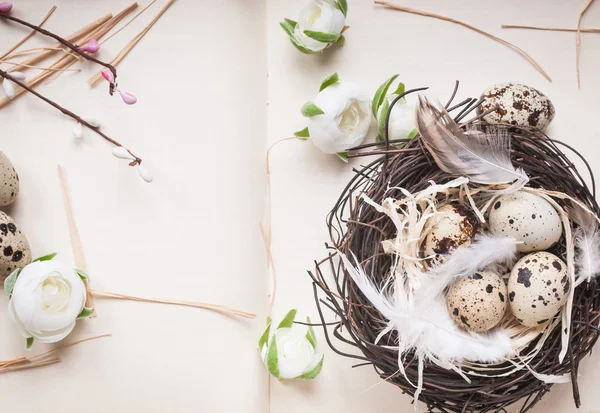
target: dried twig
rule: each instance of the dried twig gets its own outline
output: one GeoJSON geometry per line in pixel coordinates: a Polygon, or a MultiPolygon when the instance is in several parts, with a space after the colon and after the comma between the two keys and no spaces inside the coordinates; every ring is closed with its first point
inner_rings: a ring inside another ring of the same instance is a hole
{"type": "MultiPolygon", "coordinates": [[[[0,60],[5,58],[11,53],[23,44],[37,33],[35,30],[33,30],[20,41],[7,51],[4,55],[0,56],[0,60]]],[[[40,21],[39,27],[42,27],[44,23],[48,20],[57,8],[56,6],[53,6],[41,22],[40,21]]]]}
{"type": "Polygon", "coordinates": [[[121,27],[101,42],[102,45],[118,34],[124,29],[127,27],[149,8],[150,7],[157,1],[153,0],[141,10],[121,27]]]}
{"type": "Polygon", "coordinates": [[[552,82],[551,78],[543,68],[527,53],[522,49],[515,45],[505,40],[483,30],[458,20],[440,15],[394,4],[386,1],[378,0],[374,0],[375,4],[381,5],[385,7],[413,14],[434,18],[460,25],[484,35],[514,50],[521,55],[533,65],[548,81],[552,82]]]}
{"type": "Polygon", "coordinates": [[[588,0],[585,6],[579,14],[577,24],[577,28],[576,51],[576,68],[577,82],[577,86],[579,89],[581,84],[580,79],[580,66],[581,44],[581,23],[583,16],[595,0],[588,0]]]}
{"type": "MultiPolygon", "coordinates": [[[[170,0],[160,11],[150,23],[137,35],[125,46],[113,60],[111,60],[111,65],[116,66],[124,59],[135,46],[145,35],[153,26],[160,18],[170,7],[176,0],[170,0]]],[[[97,86],[102,79],[101,71],[96,74],[87,81],[91,88],[97,86]]]]}
{"type": "MultiPolygon", "coordinates": [[[[577,29],[563,28],[541,27],[536,26],[516,25],[501,25],[501,28],[506,29],[524,29],[544,31],[570,32],[577,32],[577,29]]],[[[580,29],[579,31],[582,33],[600,33],[600,29],[580,29]]]]}

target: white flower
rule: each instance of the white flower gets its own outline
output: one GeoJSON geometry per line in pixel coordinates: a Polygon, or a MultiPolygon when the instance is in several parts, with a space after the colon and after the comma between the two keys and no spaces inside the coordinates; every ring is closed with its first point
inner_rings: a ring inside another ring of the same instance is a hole
{"type": "Polygon", "coordinates": [[[301,11],[297,22],[287,19],[280,25],[285,30],[293,44],[301,51],[308,54],[321,51],[327,47],[337,42],[343,42],[342,32],[344,28],[347,11],[347,4],[346,0],[311,0],[311,2],[301,11]]]}
{"type": "MultiPolygon", "coordinates": [[[[417,132],[415,128],[415,107],[414,103],[409,103],[406,98],[402,98],[394,104],[391,111],[388,132],[388,136],[389,140],[411,138],[415,136],[417,132]]],[[[378,121],[378,141],[384,140],[386,123],[386,117],[390,106],[397,97],[404,92],[404,84],[399,83],[394,92],[388,94],[389,89],[399,75],[394,75],[380,86],[374,97],[372,110],[378,121]]]]}
{"type": "MultiPolygon", "coordinates": [[[[259,350],[268,372],[279,380],[294,379],[303,379],[307,380],[314,379],[321,371],[324,357],[322,353],[317,352],[316,337],[312,327],[294,324],[296,310],[291,310],[271,335],[271,319],[267,320],[268,326],[259,342],[259,350]]],[[[311,321],[307,316],[308,325],[311,321]]]]}
{"type": "Polygon", "coordinates": [[[28,339],[28,346],[33,339],[45,343],[53,343],[64,339],[73,329],[78,317],[85,317],[90,315],[90,309],[85,308],[86,294],[86,288],[82,279],[84,273],[71,267],[43,256],[42,261],[33,262],[18,272],[11,274],[5,282],[5,289],[10,298],[8,309],[8,314],[22,336],[28,339]]]}
{"type": "Polygon", "coordinates": [[[295,133],[300,137],[309,137],[317,147],[325,153],[334,154],[343,153],[352,147],[360,144],[366,137],[372,121],[371,110],[371,100],[361,92],[360,88],[355,83],[339,81],[337,74],[333,74],[323,81],[319,92],[314,101],[304,105],[302,109],[303,115],[309,118],[307,130],[295,133]]]}

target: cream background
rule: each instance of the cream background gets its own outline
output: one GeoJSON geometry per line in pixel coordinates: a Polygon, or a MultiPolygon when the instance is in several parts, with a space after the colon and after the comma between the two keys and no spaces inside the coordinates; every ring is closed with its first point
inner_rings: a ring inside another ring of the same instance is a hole
{"type": "MultiPolygon", "coordinates": [[[[484,37],[452,24],[375,7],[369,0],[350,0],[346,46],[315,56],[302,55],[294,49],[277,23],[285,17],[294,19],[303,3],[290,0],[178,0],[119,67],[121,86],[141,98],[135,107],[125,107],[118,98],[110,99],[102,87],[89,91],[85,82],[94,69],[86,62],[83,74],[66,74],[39,90],[80,113],[102,117],[107,131],[139,154],[155,175],[155,182],[146,186],[135,173],[110,155],[110,146],[89,132],[81,143],[71,137],[72,122],[35,98],[23,96],[0,112],[0,149],[8,154],[20,173],[23,191],[17,204],[8,210],[28,233],[35,256],[57,250],[66,261],[72,257],[55,168],[61,162],[67,169],[77,218],[95,288],[138,295],[171,297],[216,302],[259,313],[257,321],[236,321],[200,310],[114,301],[98,301],[99,318],[79,325],[71,339],[109,331],[114,337],[82,345],[64,353],[62,363],[38,370],[0,375],[0,395],[8,412],[114,411],[175,412],[267,412],[266,377],[254,348],[263,325],[268,287],[264,251],[256,223],[264,216],[264,152],[267,146],[305,126],[298,108],[316,94],[321,79],[337,70],[343,79],[359,82],[370,95],[382,81],[397,72],[407,87],[430,86],[432,93],[446,99],[456,79],[462,81],[458,99],[477,95],[492,83],[507,81],[527,83],[542,90],[554,101],[558,114],[548,133],[585,151],[593,164],[598,147],[596,126],[600,35],[583,35],[582,90],[575,89],[574,34],[500,30],[501,23],[573,26],[582,1],[514,0],[401,2],[406,5],[462,19],[518,44],[530,53],[554,78],[551,84],[512,51],[484,37]]],[[[289,141],[279,145],[272,151],[273,247],[279,283],[273,315],[280,316],[293,306],[317,319],[307,269],[325,253],[322,243],[328,239],[323,219],[351,174],[349,166],[319,152],[310,142],[289,141]]],[[[271,381],[271,412],[335,412],[412,411],[409,398],[387,383],[372,387],[380,381],[370,367],[351,369],[352,362],[327,351],[324,371],[316,382],[285,384],[271,381]]],[[[109,11],[116,13],[131,1],[20,0],[14,14],[38,22],[53,4],[60,6],[46,26],[65,35],[109,11]]],[[[584,413],[597,410],[600,398],[595,391],[599,358],[595,355],[582,362],[580,384],[584,413]]],[[[533,412],[575,412],[569,385],[556,385],[533,412]]],[[[160,0],[135,23],[104,46],[99,56],[108,60],[163,6],[160,0]]],[[[0,316],[0,360],[24,355],[23,344],[5,318],[0,316]]],[[[15,44],[27,31],[0,23],[0,52],[15,44]]],[[[588,26],[600,19],[600,8],[596,5],[585,18],[588,26]]],[[[40,37],[30,44],[46,44],[40,37]]]]}

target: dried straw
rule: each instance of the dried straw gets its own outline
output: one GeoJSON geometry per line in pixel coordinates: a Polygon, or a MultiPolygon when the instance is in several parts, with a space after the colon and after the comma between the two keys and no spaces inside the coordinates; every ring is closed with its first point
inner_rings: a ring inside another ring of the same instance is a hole
{"type": "Polygon", "coordinates": [[[576,65],[577,85],[579,89],[581,85],[580,76],[580,68],[581,46],[581,25],[582,19],[584,15],[590,7],[595,0],[587,0],[587,3],[579,14],[577,24],[577,28],[576,51],[576,65]]]}
{"type": "MultiPolygon", "coordinates": [[[[0,60],[4,59],[5,58],[22,45],[37,33],[37,31],[33,30],[21,40],[8,50],[4,55],[0,56],[0,60]]],[[[37,26],[42,27],[45,23],[51,16],[57,8],[56,6],[53,6],[43,19],[39,24],[40,25],[37,26]]]]}
{"type": "MultiPolygon", "coordinates": [[[[541,27],[537,26],[517,25],[501,25],[501,28],[506,29],[524,29],[544,31],[568,32],[578,32],[576,28],[575,29],[563,28],[541,27]]],[[[600,29],[581,29],[578,31],[581,33],[600,33],[600,29]]]]}

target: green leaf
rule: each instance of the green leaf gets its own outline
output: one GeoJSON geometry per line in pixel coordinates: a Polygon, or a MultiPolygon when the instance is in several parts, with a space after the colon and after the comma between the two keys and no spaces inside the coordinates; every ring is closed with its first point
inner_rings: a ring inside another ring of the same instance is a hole
{"type": "Polygon", "coordinates": [[[344,15],[345,16],[347,16],[348,5],[347,4],[347,0],[338,0],[337,2],[337,6],[344,15]]]}
{"type": "Polygon", "coordinates": [[[345,44],[345,36],[341,35],[340,36],[338,40],[337,40],[336,44],[341,47],[342,46],[345,44]]]}
{"type": "Polygon", "coordinates": [[[79,269],[75,269],[75,271],[83,281],[88,280],[90,279],[89,275],[83,270],[79,269]]]}
{"type": "Polygon", "coordinates": [[[414,138],[418,133],[418,131],[416,128],[414,129],[408,134],[407,138],[410,139],[414,138]]]}
{"type": "Polygon", "coordinates": [[[311,54],[315,52],[303,46],[299,43],[295,37],[294,33],[294,29],[296,24],[297,23],[293,21],[285,18],[285,22],[280,23],[280,25],[287,34],[290,39],[291,43],[301,52],[307,54],[311,54]]]}
{"type": "Polygon", "coordinates": [[[340,159],[346,163],[348,163],[348,152],[341,152],[336,154],[340,159]]]}
{"type": "Polygon", "coordinates": [[[51,253],[37,258],[32,261],[32,262],[36,262],[52,260],[53,258],[57,256],[57,253],[51,253]]]}
{"type": "Polygon", "coordinates": [[[332,43],[336,42],[339,38],[341,34],[336,34],[320,32],[305,30],[304,33],[307,36],[317,41],[324,43],[332,43]]]}
{"type": "Polygon", "coordinates": [[[373,99],[372,104],[372,110],[373,116],[377,117],[378,112],[379,108],[383,103],[387,95],[388,90],[392,83],[398,76],[398,73],[389,79],[380,86],[377,90],[373,99]]]}
{"type": "Polygon", "coordinates": [[[94,308],[90,308],[84,307],[77,317],[77,319],[82,319],[90,317],[94,312],[94,308]]]}
{"type": "Polygon", "coordinates": [[[308,127],[294,133],[295,136],[299,139],[305,141],[310,137],[308,127]]]}
{"type": "Polygon", "coordinates": [[[323,367],[324,355],[323,355],[317,365],[309,371],[304,373],[300,376],[298,378],[306,380],[311,380],[317,377],[320,373],[323,367]]]}
{"type": "Polygon", "coordinates": [[[264,332],[260,338],[258,344],[259,351],[262,351],[262,349],[268,342],[268,340],[270,332],[270,328],[272,323],[272,319],[269,317],[267,317],[267,326],[264,332]]]}
{"type": "Polygon", "coordinates": [[[307,317],[308,330],[306,336],[307,339],[310,343],[315,350],[316,348],[316,336],[314,331],[311,325],[311,321],[309,317],[307,317]]]}
{"type": "Polygon", "coordinates": [[[297,23],[297,22],[290,19],[285,18],[284,20],[284,24],[285,24],[293,30],[296,27],[297,23]]]}
{"type": "Polygon", "coordinates": [[[30,337],[26,339],[26,349],[28,349],[29,350],[32,346],[34,342],[34,338],[32,337],[30,337]]]}
{"type": "Polygon", "coordinates": [[[387,115],[389,108],[389,100],[386,98],[383,103],[378,121],[378,136],[380,139],[380,141],[384,141],[384,137],[386,136],[386,121],[387,115]]]}
{"type": "Polygon", "coordinates": [[[404,93],[405,91],[405,85],[401,82],[400,82],[397,88],[393,93],[393,94],[400,95],[404,93]]]}
{"type": "Polygon", "coordinates": [[[336,72],[324,79],[320,86],[319,92],[320,91],[322,91],[327,88],[327,87],[339,82],[339,77],[337,73],[338,72],[336,72]]]}
{"type": "Polygon", "coordinates": [[[317,106],[313,103],[311,102],[307,102],[302,106],[301,111],[301,112],[304,117],[311,117],[323,114],[325,113],[317,106]]]}
{"type": "Polygon", "coordinates": [[[277,329],[284,328],[291,328],[293,324],[296,314],[297,310],[293,309],[288,312],[284,318],[280,323],[277,328],[277,329]]]}
{"type": "Polygon", "coordinates": [[[268,348],[267,359],[266,358],[267,364],[267,368],[270,374],[279,379],[278,355],[277,350],[277,345],[275,336],[273,336],[271,340],[270,344],[268,348]]]}
{"type": "Polygon", "coordinates": [[[5,293],[9,299],[12,297],[12,293],[20,270],[21,269],[17,268],[5,279],[4,283],[4,287],[5,293]]]}

